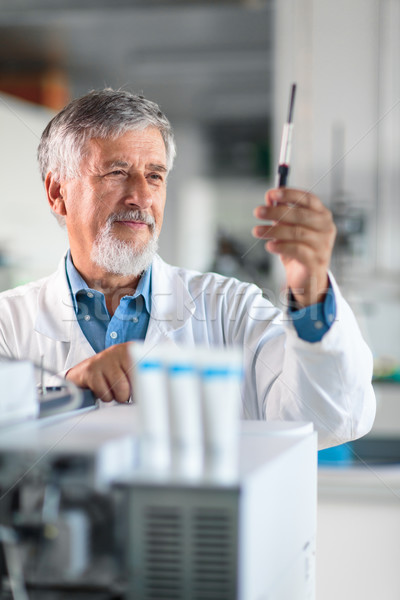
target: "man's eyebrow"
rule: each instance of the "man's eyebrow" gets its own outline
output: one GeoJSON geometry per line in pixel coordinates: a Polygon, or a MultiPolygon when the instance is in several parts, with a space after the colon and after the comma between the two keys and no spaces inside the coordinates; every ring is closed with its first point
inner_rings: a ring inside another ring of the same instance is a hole
{"type": "Polygon", "coordinates": [[[120,160],[116,159],[118,160],[107,161],[104,166],[108,169],[111,168],[118,167],[123,168],[127,168],[130,166],[128,162],[121,160],[120,160]]]}
{"type": "Polygon", "coordinates": [[[158,164],[151,163],[146,166],[152,170],[153,170],[166,173],[168,170],[165,165],[159,164],[158,164]]]}
{"type": "MultiPolygon", "coordinates": [[[[104,166],[107,169],[111,169],[116,167],[121,168],[128,169],[131,165],[127,162],[123,160],[117,159],[110,161],[106,162],[104,166]]],[[[167,173],[168,170],[165,165],[160,164],[156,163],[150,163],[146,165],[147,169],[153,170],[159,172],[167,173]]]]}

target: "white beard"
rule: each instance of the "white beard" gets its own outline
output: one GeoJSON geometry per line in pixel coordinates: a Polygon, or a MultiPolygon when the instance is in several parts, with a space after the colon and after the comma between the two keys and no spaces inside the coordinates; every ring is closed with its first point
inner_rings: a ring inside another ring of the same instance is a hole
{"type": "Polygon", "coordinates": [[[97,235],[91,251],[91,260],[98,266],[110,273],[122,276],[131,276],[136,277],[142,274],[150,265],[158,249],[158,236],[155,231],[155,223],[153,218],[139,210],[124,213],[110,215],[105,226],[97,235]],[[149,241],[145,246],[140,248],[135,241],[128,241],[120,240],[114,237],[111,231],[112,223],[119,220],[134,221],[142,221],[150,226],[152,236],[149,241]]]}

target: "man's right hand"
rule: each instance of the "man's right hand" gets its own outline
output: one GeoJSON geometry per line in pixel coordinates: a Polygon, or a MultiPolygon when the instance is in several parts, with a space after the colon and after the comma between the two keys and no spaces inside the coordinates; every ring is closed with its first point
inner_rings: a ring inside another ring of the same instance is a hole
{"type": "Polygon", "coordinates": [[[109,402],[115,400],[121,403],[127,403],[131,395],[130,376],[132,367],[129,352],[129,342],[110,347],[94,356],[87,359],[78,364],[67,372],[66,378],[82,388],[89,388],[97,398],[105,402],[109,402]]]}

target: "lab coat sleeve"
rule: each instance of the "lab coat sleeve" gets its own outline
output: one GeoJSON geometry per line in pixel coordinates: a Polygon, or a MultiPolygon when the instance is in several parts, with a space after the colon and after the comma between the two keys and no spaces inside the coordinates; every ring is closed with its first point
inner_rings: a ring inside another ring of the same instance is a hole
{"type": "Polygon", "coordinates": [[[18,321],[14,313],[12,303],[9,303],[7,298],[8,292],[1,293],[0,302],[0,358],[3,357],[18,359],[27,358],[19,352],[18,341],[22,337],[22,333],[20,330],[22,323],[18,321]]]}
{"type": "Polygon", "coordinates": [[[252,419],[312,421],[318,433],[320,448],[336,445],[364,435],[372,426],[375,414],[375,398],[371,383],[372,373],[372,355],[361,335],[355,318],[333,279],[333,285],[337,306],[336,320],[320,342],[312,343],[300,339],[289,316],[279,312],[258,294],[253,286],[246,291],[240,301],[237,294],[231,305],[231,327],[232,343],[243,343],[245,379],[243,398],[243,417],[252,419]]]}
{"type": "Polygon", "coordinates": [[[6,336],[3,329],[3,328],[0,322],[0,360],[3,358],[13,358],[13,354],[8,344],[7,343],[6,336]]]}

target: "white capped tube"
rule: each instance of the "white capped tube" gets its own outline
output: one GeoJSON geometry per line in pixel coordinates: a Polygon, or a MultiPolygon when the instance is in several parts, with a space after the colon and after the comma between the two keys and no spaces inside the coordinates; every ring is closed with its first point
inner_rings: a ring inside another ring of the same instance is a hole
{"type": "Polygon", "coordinates": [[[290,162],[293,128],[293,123],[284,123],[281,144],[279,159],[279,165],[285,165],[289,166],[290,162]]]}
{"type": "Polygon", "coordinates": [[[166,357],[166,362],[168,374],[171,447],[172,472],[176,475],[191,479],[195,479],[201,476],[203,467],[202,426],[200,382],[193,355],[194,349],[177,348],[169,348],[166,357]]]}
{"type": "Polygon", "coordinates": [[[241,384],[243,371],[242,362],[242,354],[239,350],[210,348],[202,352],[199,362],[202,386],[202,408],[204,435],[205,469],[205,477],[214,481],[226,482],[233,481],[238,478],[240,420],[241,404],[241,384]]]}
{"type": "Polygon", "coordinates": [[[164,353],[163,349],[154,348],[135,342],[130,347],[132,362],[132,381],[133,399],[138,405],[140,424],[140,464],[143,471],[162,472],[168,471],[170,463],[168,399],[166,374],[164,366],[164,353]]]}

